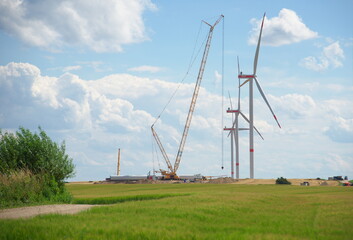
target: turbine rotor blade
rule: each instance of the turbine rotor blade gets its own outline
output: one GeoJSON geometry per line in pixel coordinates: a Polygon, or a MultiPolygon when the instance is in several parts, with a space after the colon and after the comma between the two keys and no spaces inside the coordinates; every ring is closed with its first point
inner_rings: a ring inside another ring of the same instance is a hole
{"type": "MultiPolygon", "coordinates": [[[[245,120],[249,123],[250,123],[249,119],[241,112],[239,112],[245,120]]],[[[264,140],[264,139],[260,132],[259,132],[255,126],[254,127],[255,131],[257,132],[260,137],[264,140]]]]}
{"type": "Polygon", "coordinates": [[[272,109],[262,89],[257,79],[258,78],[254,78],[258,89],[264,100],[271,112],[273,116],[279,127],[280,128],[281,128],[281,124],[280,126],[278,119],[277,121],[277,118],[272,109]]]}
{"type": "MultiPolygon", "coordinates": [[[[228,91],[229,98],[230,102],[231,109],[233,109],[232,104],[231,95],[230,97],[230,92],[228,91]]],[[[228,136],[232,133],[231,132],[230,130],[227,137],[230,137],[228,136]]],[[[233,119],[233,112],[232,115],[232,122],[234,122],[233,119]]],[[[232,127],[233,129],[234,127],[234,123],[232,127]]]]}
{"type": "Polygon", "coordinates": [[[262,20],[262,21],[259,37],[257,46],[255,54],[254,63],[254,67],[253,72],[254,76],[256,74],[258,59],[259,52],[261,40],[262,33],[264,21],[266,13],[265,12],[262,20]]]}
{"type": "Polygon", "coordinates": [[[240,88],[241,87],[251,80],[250,78],[248,79],[242,83],[239,87],[240,88]]]}
{"type": "Polygon", "coordinates": [[[238,71],[238,77],[240,73],[239,59],[238,55],[237,57],[237,61],[238,71]]]}
{"type": "Polygon", "coordinates": [[[255,130],[262,139],[263,140],[264,140],[263,136],[261,134],[254,125],[254,128],[255,130]]]}
{"type": "Polygon", "coordinates": [[[232,125],[232,128],[235,128],[235,126],[238,120],[239,112],[234,115],[236,115],[232,125]]]}
{"type": "Polygon", "coordinates": [[[238,73],[238,110],[240,110],[240,80],[239,76],[240,72],[239,57],[237,56],[238,73]]]}
{"type": "Polygon", "coordinates": [[[233,110],[232,104],[232,100],[231,97],[229,90],[228,92],[230,104],[231,109],[233,110]]]}
{"type": "MultiPolygon", "coordinates": [[[[232,119],[233,122],[232,127],[234,129],[237,122],[238,121],[239,111],[236,113],[235,114],[235,119],[234,120],[232,119]]],[[[228,138],[229,136],[230,135],[232,130],[230,130],[227,136],[228,138]]]]}

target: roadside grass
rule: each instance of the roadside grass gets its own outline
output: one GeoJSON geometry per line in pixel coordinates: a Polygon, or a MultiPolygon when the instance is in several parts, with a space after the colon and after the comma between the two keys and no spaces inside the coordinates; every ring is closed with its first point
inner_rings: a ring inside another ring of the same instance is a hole
{"type": "Polygon", "coordinates": [[[270,185],[199,184],[172,184],[138,185],[116,184],[114,185],[67,185],[68,189],[76,199],[123,198],[131,196],[144,196],[176,194],[172,197],[125,202],[107,206],[99,206],[75,215],[59,215],[55,214],[38,216],[31,219],[5,220],[0,220],[0,239],[179,239],[317,239],[352,239],[353,233],[353,188],[343,187],[329,187],[323,186],[317,187],[270,185]]]}

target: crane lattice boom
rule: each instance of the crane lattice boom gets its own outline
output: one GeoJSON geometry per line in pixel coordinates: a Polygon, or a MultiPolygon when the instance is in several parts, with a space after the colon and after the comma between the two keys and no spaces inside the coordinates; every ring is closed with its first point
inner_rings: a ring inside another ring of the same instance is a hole
{"type": "Polygon", "coordinates": [[[199,92],[200,86],[204,71],[209,51],[213,34],[214,27],[219,23],[224,16],[222,14],[212,26],[208,22],[203,22],[210,26],[210,28],[202,59],[199,71],[192,98],[188,114],[183,133],[180,143],[174,166],[173,168],[165,151],[161,142],[157,134],[153,128],[154,125],[151,126],[152,133],[166,162],[170,172],[165,171],[160,168],[160,172],[168,179],[179,179],[176,173],[179,167],[179,166],[183,152],[191,122],[196,103],[199,92]]]}
{"type": "Polygon", "coordinates": [[[210,26],[210,28],[205,48],[201,62],[199,72],[195,86],[194,91],[191,102],[187,118],[185,125],[183,134],[180,143],[177,155],[174,167],[174,173],[178,170],[181,159],[183,152],[186,140],[190,126],[198,95],[202,78],[203,76],[204,71],[208,55],[213,34],[214,27],[218,24],[223,17],[223,15],[221,15],[218,20],[213,24],[215,25],[211,25],[205,22],[206,24],[210,26]]]}
{"type": "Polygon", "coordinates": [[[173,171],[173,168],[169,160],[168,156],[165,151],[163,146],[158,136],[153,127],[153,126],[152,124],[151,129],[153,136],[155,139],[160,150],[161,151],[164,158],[170,171],[173,171]]]}

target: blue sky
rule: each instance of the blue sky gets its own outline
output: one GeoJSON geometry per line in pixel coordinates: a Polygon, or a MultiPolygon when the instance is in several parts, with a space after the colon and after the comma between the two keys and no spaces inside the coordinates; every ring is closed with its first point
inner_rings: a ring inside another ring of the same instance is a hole
{"type": "MultiPolygon", "coordinates": [[[[222,112],[229,107],[228,90],[235,105],[237,95],[237,55],[240,59],[241,69],[244,73],[251,73],[260,21],[266,11],[257,75],[264,91],[282,126],[278,128],[259,93],[255,91],[255,124],[266,140],[255,137],[255,178],[275,178],[281,176],[292,178],[312,178],[339,175],[353,177],[353,26],[353,1],[150,1],[146,0],[114,1],[21,1],[0,0],[0,128],[14,132],[20,125],[35,131],[39,125],[57,142],[65,141],[69,155],[73,158],[76,166],[76,177],[70,180],[101,180],[115,173],[118,147],[122,149],[122,174],[140,175],[160,166],[166,168],[161,155],[152,154],[152,139],[150,127],[186,74],[194,49],[203,51],[202,42],[209,30],[202,20],[213,23],[221,13],[226,17],[216,27],[196,108],[179,171],[181,174],[230,175],[230,139],[224,134],[223,158],[225,169],[221,171],[222,161],[222,112]],[[224,105],[222,110],[222,36],[224,36],[224,105]]],[[[173,163],[177,152],[202,54],[198,54],[179,90],[155,127],[173,163]]],[[[248,134],[244,132],[240,137],[240,178],[249,178],[248,134]]],[[[248,87],[242,87],[241,106],[244,113],[248,113],[248,87]]],[[[232,117],[224,113],[223,125],[230,125],[232,117]]]]}

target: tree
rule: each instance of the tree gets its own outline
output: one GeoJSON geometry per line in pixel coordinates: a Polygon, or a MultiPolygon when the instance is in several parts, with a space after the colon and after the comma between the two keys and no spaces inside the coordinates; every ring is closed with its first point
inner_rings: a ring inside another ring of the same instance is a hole
{"type": "Polygon", "coordinates": [[[39,126],[39,134],[30,132],[30,130],[20,127],[18,131],[15,134],[7,132],[0,131],[0,173],[4,174],[19,170],[28,170],[37,175],[38,174],[49,177],[57,183],[59,187],[63,186],[64,180],[74,176],[74,167],[73,160],[66,153],[66,147],[63,141],[60,145],[52,141],[45,132],[39,126]]]}
{"type": "Polygon", "coordinates": [[[290,182],[285,178],[281,177],[279,178],[277,178],[276,183],[277,184],[286,184],[290,185],[292,183],[290,182]]]}

